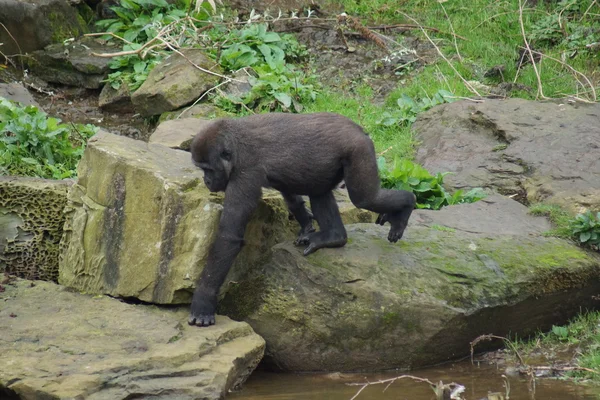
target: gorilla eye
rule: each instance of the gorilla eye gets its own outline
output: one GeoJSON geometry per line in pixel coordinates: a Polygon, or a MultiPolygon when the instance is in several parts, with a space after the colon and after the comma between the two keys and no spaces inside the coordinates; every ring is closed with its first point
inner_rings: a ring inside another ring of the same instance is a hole
{"type": "Polygon", "coordinates": [[[228,150],[223,150],[221,153],[221,158],[227,161],[231,161],[231,152],[228,150]]]}

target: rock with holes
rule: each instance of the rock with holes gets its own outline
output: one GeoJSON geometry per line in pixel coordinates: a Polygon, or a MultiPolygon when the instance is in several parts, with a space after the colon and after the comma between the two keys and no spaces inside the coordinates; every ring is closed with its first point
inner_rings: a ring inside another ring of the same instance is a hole
{"type": "Polygon", "coordinates": [[[514,98],[505,100],[486,99],[481,102],[459,101],[438,106],[420,116],[414,125],[421,143],[416,159],[432,172],[454,172],[446,177],[446,183],[453,188],[488,187],[506,194],[517,194],[531,201],[545,201],[558,204],[577,212],[588,208],[600,210],[600,108],[600,104],[576,104],[552,102],[537,102],[514,98]]]}
{"type": "Polygon", "coordinates": [[[264,352],[264,340],[254,333],[246,323],[235,322],[225,317],[218,317],[216,326],[204,329],[189,326],[185,323],[187,308],[168,309],[124,303],[106,296],[92,296],[75,293],[50,282],[17,280],[5,285],[0,295],[0,398],[116,400],[138,398],[191,400],[196,399],[216,400],[224,398],[228,391],[242,384],[259,362],[264,352]]]}
{"type": "Polygon", "coordinates": [[[596,295],[600,289],[600,255],[582,249],[567,241],[542,235],[551,227],[544,218],[528,215],[526,206],[497,194],[476,203],[447,207],[440,211],[415,210],[402,240],[395,245],[386,241],[388,228],[369,223],[348,226],[349,242],[344,248],[322,249],[306,258],[290,242],[275,246],[272,261],[251,269],[231,286],[221,304],[221,311],[235,319],[247,321],[267,342],[265,361],[278,368],[294,371],[355,371],[421,367],[460,358],[469,354],[471,341],[483,334],[524,336],[563,323],[583,309],[597,307],[596,295]]]}
{"type": "Polygon", "coordinates": [[[63,212],[64,208],[67,203],[67,193],[73,182],[69,180],[59,181],[22,177],[0,177],[0,272],[5,272],[30,279],[57,280],[58,273],[59,244],[65,219],[63,212]]]}
{"type": "MultiPolygon", "coordinates": [[[[201,171],[192,165],[190,153],[172,149],[162,145],[142,142],[100,131],[90,140],[78,168],[78,181],[69,193],[60,264],[59,283],[89,293],[102,293],[162,304],[190,302],[195,280],[204,266],[210,246],[215,236],[222,207],[223,194],[211,195],[203,183],[201,171]]],[[[294,237],[298,227],[296,221],[291,221],[283,200],[277,192],[265,190],[263,198],[247,228],[244,248],[237,259],[227,281],[232,281],[249,266],[267,259],[274,244],[294,237]]],[[[354,208],[343,193],[339,193],[340,206],[345,222],[372,221],[372,214],[354,208]]]]}

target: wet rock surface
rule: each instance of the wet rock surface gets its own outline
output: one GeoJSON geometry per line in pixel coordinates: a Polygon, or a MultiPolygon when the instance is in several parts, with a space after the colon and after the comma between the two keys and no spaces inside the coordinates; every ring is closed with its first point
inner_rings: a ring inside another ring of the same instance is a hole
{"type": "Polygon", "coordinates": [[[446,177],[447,185],[454,188],[485,187],[494,189],[502,193],[522,195],[529,202],[542,201],[558,204],[575,212],[590,208],[600,210],[600,104],[576,104],[553,102],[537,102],[514,98],[505,100],[486,99],[480,102],[460,101],[438,106],[420,116],[413,126],[421,143],[416,160],[433,173],[448,171],[454,173],[446,177]]]}
{"type": "Polygon", "coordinates": [[[370,224],[348,225],[349,243],[342,249],[323,249],[305,258],[290,242],[275,246],[271,261],[247,272],[232,284],[221,303],[219,312],[248,322],[267,342],[265,360],[274,367],[290,371],[344,371],[414,368],[459,358],[470,353],[469,343],[480,335],[492,332],[497,335],[516,334],[520,337],[563,323],[583,309],[597,307],[599,302],[592,297],[600,290],[600,257],[563,240],[542,236],[549,226],[545,219],[528,215],[527,208],[512,200],[499,196],[492,196],[477,203],[447,207],[440,211],[415,211],[401,242],[392,245],[385,240],[388,228],[370,224]]]}
{"type": "Polygon", "coordinates": [[[203,329],[188,326],[186,322],[187,309],[160,309],[156,307],[126,304],[105,296],[89,296],[71,292],[50,282],[18,280],[4,286],[0,295],[0,397],[31,399],[66,399],[113,400],[137,398],[170,399],[222,399],[228,391],[242,384],[259,362],[264,352],[264,340],[254,333],[246,323],[235,322],[225,317],[217,317],[217,326],[203,329]]]}

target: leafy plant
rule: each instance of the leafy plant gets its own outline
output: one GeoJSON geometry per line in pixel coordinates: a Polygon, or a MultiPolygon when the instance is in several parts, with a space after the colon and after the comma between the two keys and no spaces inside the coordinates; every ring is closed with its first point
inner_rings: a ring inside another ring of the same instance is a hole
{"type": "Polygon", "coordinates": [[[382,183],[382,187],[390,189],[405,190],[413,192],[417,198],[417,208],[437,210],[444,206],[465,203],[471,203],[486,197],[481,188],[475,188],[465,193],[460,189],[453,194],[448,193],[443,187],[443,177],[449,173],[439,173],[434,176],[429,173],[425,168],[406,159],[396,159],[391,169],[387,169],[385,158],[381,157],[378,160],[378,167],[380,176],[382,183]]]}
{"type": "Polygon", "coordinates": [[[306,47],[300,45],[292,35],[280,35],[275,32],[268,32],[266,24],[252,24],[242,29],[231,31],[224,40],[234,42],[220,54],[219,62],[225,69],[234,71],[244,67],[266,64],[274,71],[278,70],[285,65],[286,61],[290,61],[300,59],[307,55],[306,47]]]}
{"type": "MultiPolygon", "coordinates": [[[[138,89],[143,83],[152,69],[160,62],[161,58],[153,56],[148,56],[142,60],[136,55],[123,55],[125,56],[114,57],[108,65],[114,71],[108,75],[105,81],[109,83],[113,89],[119,89],[122,84],[126,84],[132,92],[138,89]]],[[[135,50],[142,46],[138,44],[132,44],[123,46],[123,50],[135,50]]]]}
{"type": "MultiPolygon", "coordinates": [[[[119,18],[98,20],[95,24],[104,31],[113,33],[132,43],[143,43],[157,35],[160,27],[186,16],[185,10],[177,7],[177,4],[170,4],[165,0],[120,0],[120,6],[113,6],[111,8],[119,18]]],[[[107,35],[104,39],[109,39],[112,37],[107,35]]]]}
{"type": "Polygon", "coordinates": [[[385,111],[378,123],[388,126],[399,124],[402,125],[411,125],[416,119],[418,114],[431,108],[436,105],[444,103],[448,103],[453,101],[453,94],[441,88],[432,98],[424,98],[420,100],[415,100],[403,93],[397,101],[398,109],[393,111],[385,111]]]}
{"type": "Polygon", "coordinates": [[[0,172],[4,174],[34,176],[45,178],[63,179],[76,176],[76,166],[82,155],[88,138],[95,134],[95,127],[91,125],[71,124],[62,124],[59,119],[49,117],[35,106],[22,107],[16,103],[0,97],[0,172]]]}
{"type": "Polygon", "coordinates": [[[248,108],[260,111],[266,110],[273,111],[290,111],[301,112],[304,108],[303,104],[314,101],[318,93],[317,83],[314,76],[308,76],[301,71],[290,65],[273,69],[269,65],[265,64],[263,65],[254,67],[257,77],[251,76],[248,81],[252,88],[248,93],[239,98],[228,95],[221,99],[221,104],[224,101],[234,105],[242,105],[248,108]]]}
{"type": "Polygon", "coordinates": [[[600,247],[600,211],[594,215],[590,210],[585,213],[577,215],[571,225],[572,233],[575,238],[580,244],[588,246],[600,247]]]}

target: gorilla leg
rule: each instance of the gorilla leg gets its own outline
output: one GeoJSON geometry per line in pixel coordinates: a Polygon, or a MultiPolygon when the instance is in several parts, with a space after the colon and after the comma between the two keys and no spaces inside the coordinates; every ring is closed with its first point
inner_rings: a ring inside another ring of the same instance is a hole
{"type": "Polygon", "coordinates": [[[300,224],[301,228],[298,234],[298,238],[296,242],[302,237],[310,233],[315,231],[315,230],[312,224],[313,215],[309,212],[305,206],[305,203],[302,197],[298,195],[292,195],[282,192],[282,195],[286,203],[288,208],[298,222],[300,224]]]}
{"type": "Polygon", "coordinates": [[[369,139],[368,145],[356,147],[348,161],[344,165],[344,178],[351,200],[355,206],[375,212],[380,214],[375,222],[381,225],[390,221],[391,227],[388,237],[389,242],[397,242],[402,236],[416,203],[416,198],[414,194],[408,191],[383,189],[380,186],[380,181],[377,170],[377,166],[373,144],[369,139]]]}
{"type": "Polygon", "coordinates": [[[319,225],[320,231],[306,234],[298,238],[295,244],[307,245],[304,251],[304,255],[308,255],[316,251],[321,248],[330,247],[341,247],[345,245],[347,241],[347,236],[333,192],[330,191],[321,196],[310,196],[311,206],[315,217],[319,225]]]}

